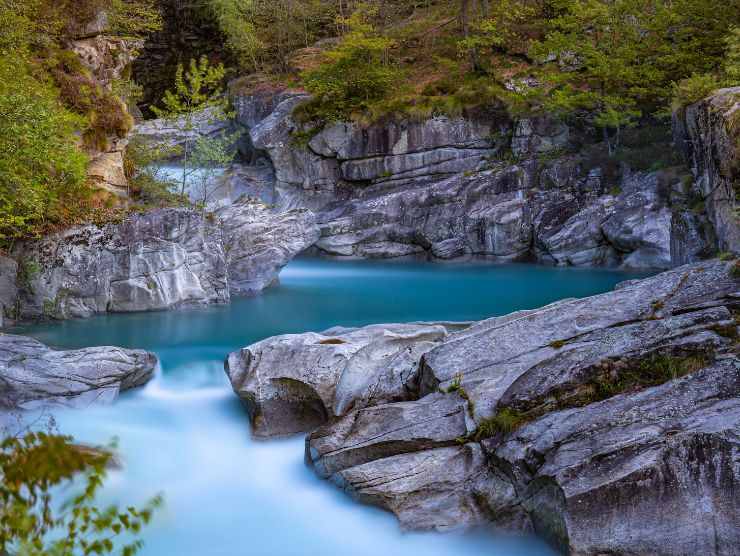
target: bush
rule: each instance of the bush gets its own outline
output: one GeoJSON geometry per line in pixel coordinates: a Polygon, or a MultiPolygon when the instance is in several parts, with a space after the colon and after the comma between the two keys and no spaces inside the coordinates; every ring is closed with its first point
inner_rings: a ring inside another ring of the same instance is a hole
{"type": "Polygon", "coordinates": [[[81,127],[81,120],[61,106],[57,99],[57,91],[49,84],[34,79],[26,62],[20,57],[7,54],[0,58],[0,244],[8,245],[18,238],[37,233],[42,226],[59,222],[63,214],[79,204],[78,200],[86,197],[89,191],[85,184],[86,158],[77,147],[76,130],[81,127]]]}
{"type": "Polygon", "coordinates": [[[359,114],[367,110],[374,104],[386,98],[399,81],[400,75],[399,71],[389,63],[387,53],[393,42],[378,35],[372,25],[366,23],[366,14],[358,11],[345,21],[350,30],[343,38],[339,45],[325,53],[323,62],[318,68],[303,73],[303,86],[314,96],[312,100],[300,107],[296,114],[304,122],[313,121],[323,124],[334,121],[346,120],[354,114],[359,114]]]}
{"type": "Polygon", "coordinates": [[[0,442],[0,554],[20,554],[28,556],[68,556],[112,553],[120,536],[134,534],[119,548],[123,556],[132,556],[143,544],[135,538],[144,525],[148,524],[155,509],[161,505],[161,497],[156,497],[142,509],[130,508],[124,510],[111,506],[101,510],[94,505],[96,495],[104,481],[106,468],[113,458],[110,451],[83,447],[74,444],[71,438],[55,434],[31,433],[19,438],[11,437],[0,442]],[[85,479],[77,483],[79,492],[64,504],[60,504],[55,495],[61,485],[74,484],[76,479],[85,479]]]}
{"type": "Polygon", "coordinates": [[[676,110],[697,102],[709,96],[712,92],[721,87],[721,82],[714,74],[693,74],[692,76],[673,84],[673,109],[676,110]]]}

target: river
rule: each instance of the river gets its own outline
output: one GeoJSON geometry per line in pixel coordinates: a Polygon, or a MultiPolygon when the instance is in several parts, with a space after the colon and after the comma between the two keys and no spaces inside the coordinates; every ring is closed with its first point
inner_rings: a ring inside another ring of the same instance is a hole
{"type": "Polygon", "coordinates": [[[438,265],[418,263],[336,262],[306,259],[295,261],[282,272],[280,284],[259,297],[235,299],[229,306],[155,313],[101,316],[90,319],[40,325],[19,330],[55,347],[72,348],[99,345],[115,345],[153,350],[161,359],[161,372],[146,388],[124,395],[115,405],[62,413],[57,419],[60,431],[86,443],[106,443],[116,436],[123,466],[109,477],[104,498],[124,504],[140,504],[161,491],[167,502],[145,534],[144,556],[226,556],[351,555],[366,556],[425,555],[543,556],[553,554],[545,545],[533,539],[510,538],[483,531],[465,534],[402,534],[391,514],[357,504],[326,482],[317,479],[303,463],[303,438],[258,443],[250,438],[247,417],[230,388],[223,371],[223,359],[231,351],[276,334],[321,330],[337,325],[352,326],[388,322],[473,320],[539,306],[566,297],[582,297],[606,291],[622,280],[645,276],[605,270],[560,269],[526,265],[438,265]]]}

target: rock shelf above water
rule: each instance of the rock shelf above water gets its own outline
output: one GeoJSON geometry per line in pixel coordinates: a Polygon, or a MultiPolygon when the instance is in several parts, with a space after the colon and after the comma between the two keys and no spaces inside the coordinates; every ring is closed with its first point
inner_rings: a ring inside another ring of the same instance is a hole
{"type": "Polygon", "coordinates": [[[521,312],[468,325],[384,325],[268,339],[231,355],[226,368],[235,390],[251,411],[253,429],[260,438],[307,431],[306,460],[321,475],[360,500],[395,512],[404,528],[446,530],[490,523],[502,529],[538,533],[566,552],[579,555],[619,554],[644,555],[733,554],[740,541],[740,381],[737,316],[740,311],[740,287],[736,262],[712,261],[686,266],[643,280],[624,283],[612,292],[580,300],[565,300],[540,309],[521,312]]]}

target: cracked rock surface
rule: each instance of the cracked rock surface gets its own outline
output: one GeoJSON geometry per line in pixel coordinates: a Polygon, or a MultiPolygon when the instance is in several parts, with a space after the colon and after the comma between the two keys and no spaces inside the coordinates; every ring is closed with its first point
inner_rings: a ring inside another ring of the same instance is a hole
{"type": "Polygon", "coordinates": [[[310,430],[306,440],[306,460],[316,472],[358,500],[394,512],[405,529],[445,530],[489,524],[501,529],[539,534],[565,553],[581,556],[645,556],[734,555],[740,543],[740,370],[738,335],[740,284],[733,262],[710,261],[681,267],[647,279],[623,283],[612,292],[579,300],[566,300],[547,306],[440,331],[435,339],[417,337],[407,328],[402,350],[390,349],[384,335],[397,336],[402,327],[431,325],[391,325],[271,338],[231,355],[227,367],[233,386],[252,411],[254,430],[262,437],[310,430]],[[347,375],[353,378],[349,396],[337,394],[347,375]],[[386,395],[367,396],[367,384],[386,395]],[[370,347],[360,366],[351,362],[370,347]]]}
{"type": "Polygon", "coordinates": [[[110,403],[118,397],[119,393],[144,385],[152,378],[158,362],[156,356],[150,352],[112,347],[98,347],[67,351],[53,350],[38,341],[28,337],[5,334],[0,334],[0,410],[6,411],[38,409],[48,407],[85,407],[94,403],[110,403]]]}
{"type": "Polygon", "coordinates": [[[14,254],[24,280],[19,282],[19,316],[28,319],[47,317],[59,319],[91,316],[98,313],[147,311],[228,302],[232,294],[256,294],[276,282],[280,271],[292,258],[316,241],[318,232],[313,215],[304,209],[277,213],[259,202],[243,199],[213,214],[189,209],[161,209],[131,216],[121,223],[100,227],[92,225],[74,228],[19,247],[14,254]]]}

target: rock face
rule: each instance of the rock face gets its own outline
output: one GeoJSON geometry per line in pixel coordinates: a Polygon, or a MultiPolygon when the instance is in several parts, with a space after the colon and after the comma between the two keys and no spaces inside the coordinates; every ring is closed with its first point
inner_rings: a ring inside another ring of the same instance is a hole
{"type": "Polygon", "coordinates": [[[740,226],[737,209],[737,185],[740,178],[740,136],[734,123],[740,116],[740,87],[717,91],[713,96],[680,111],[674,115],[674,124],[676,143],[683,151],[687,159],[691,163],[696,179],[696,191],[706,206],[706,211],[716,230],[721,250],[740,253],[740,226]]]}
{"type": "Polygon", "coordinates": [[[229,288],[233,295],[249,295],[258,293],[277,282],[279,271],[298,254],[310,247],[318,240],[319,232],[313,213],[304,209],[300,209],[277,213],[272,211],[260,202],[243,199],[236,203],[219,210],[216,214],[221,223],[223,243],[228,260],[228,270],[229,288]]]}
{"type": "Polygon", "coordinates": [[[165,209],[130,217],[121,224],[111,224],[104,227],[88,226],[69,230],[24,247],[17,258],[29,278],[21,293],[21,316],[27,318],[49,317],[56,318],[88,317],[96,313],[158,310],[190,304],[227,302],[229,298],[226,257],[221,240],[220,227],[199,212],[181,209],[165,209]]]}
{"type": "Polygon", "coordinates": [[[701,259],[714,252],[715,239],[706,218],[689,209],[691,198],[683,183],[692,178],[674,169],[647,173],[623,172],[618,184],[605,176],[602,168],[579,154],[568,154],[573,139],[568,127],[544,117],[512,122],[503,111],[495,109],[458,118],[439,117],[420,122],[393,120],[365,127],[349,123],[336,123],[308,138],[307,144],[295,138],[307,133],[292,117],[294,109],[309,97],[299,92],[284,91],[234,96],[238,121],[247,130],[250,159],[268,161],[274,169],[275,202],[281,207],[306,207],[316,212],[322,235],[316,246],[318,253],[334,257],[367,258],[419,257],[435,260],[480,257],[501,261],[532,260],[561,265],[667,269],[701,259]]]}
{"type": "MultiPolygon", "coordinates": [[[[537,532],[566,553],[580,556],[734,554],[740,538],[737,525],[740,514],[740,367],[737,317],[740,312],[740,285],[735,262],[712,261],[682,267],[644,280],[624,283],[612,292],[494,318],[440,334],[435,340],[407,346],[399,368],[398,352],[386,348],[384,342],[353,364],[368,347],[357,350],[352,338],[378,338],[385,327],[281,337],[264,341],[230,356],[227,367],[235,388],[252,410],[257,433],[262,437],[313,429],[306,440],[306,458],[320,476],[328,479],[357,499],[393,511],[405,528],[444,530],[487,523],[508,530],[537,532]],[[348,395],[340,395],[347,376],[364,377],[348,395]],[[368,383],[378,395],[366,396],[368,383]]],[[[389,335],[402,325],[387,325],[389,335]]]]}
{"type": "Polygon", "coordinates": [[[0,256],[0,329],[6,324],[5,320],[16,318],[16,312],[18,301],[18,289],[17,282],[18,266],[15,260],[8,257],[0,256]]]}
{"type": "Polygon", "coordinates": [[[464,325],[442,324],[412,324],[406,325],[372,326],[359,329],[335,328],[320,334],[287,335],[269,339],[231,354],[226,361],[226,371],[234,389],[252,415],[253,432],[260,438],[311,431],[329,419],[343,415],[354,408],[407,399],[418,374],[419,356],[447,336],[450,330],[464,325]]]}
{"type": "Polygon", "coordinates": [[[103,347],[66,351],[56,351],[31,338],[20,336],[0,334],[0,410],[26,410],[52,406],[84,407],[94,403],[109,403],[116,399],[120,393],[143,385],[151,379],[158,362],[154,354],[139,350],[130,350],[113,347],[103,347]]]}
{"type": "Polygon", "coordinates": [[[15,255],[24,277],[19,298],[19,316],[28,319],[47,317],[61,319],[91,316],[98,313],[160,310],[184,306],[228,302],[231,294],[255,294],[277,281],[280,270],[296,255],[312,244],[319,234],[311,212],[303,210],[274,213],[263,204],[245,199],[216,213],[205,213],[188,209],[164,209],[133,215],[120,224],[78,227],[19,247],[15,255]]]}
{"type": "Polygon", "coordinates": [[[740,499],[737,495],[740,475],[738,432],[740,428],[740,367],[736,358],[721,360],[695,374],[640,393],[619,396],[591,406],[554,413],[525,426],[510,435],[501,445],[485,442],[499,466],[506,468],[537,530],[573,555],[628,554],[667,556],[696,554],[735,555],[740,542],[740,499]]]}

